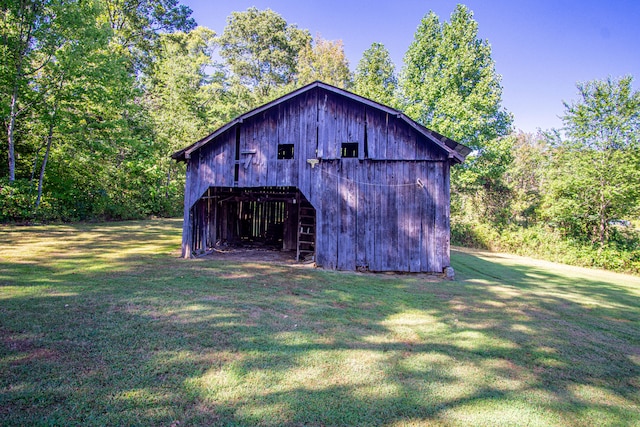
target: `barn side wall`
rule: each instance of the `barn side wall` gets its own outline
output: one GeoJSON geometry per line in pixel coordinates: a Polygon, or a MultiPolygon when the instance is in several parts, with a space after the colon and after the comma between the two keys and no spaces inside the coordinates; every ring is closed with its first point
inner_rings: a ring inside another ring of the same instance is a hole
{"type": "Polygon", "coordinates": [[[253,116],[234,126],[200,149],[192,153],[188,163],[185,196],[185,224],[183,232],[183,256],[190,256],[190,243],[194,238],[190,225],[197,212],[194,206],[209,187],[297,187],[316,208],[316,263],[322,268],[346,270],[441,272],[449,263],[449,159],[444,151],[395,115],[318,88],[278,104],[253,116]],[[341,145],[346,142],[359,144],[357,158],[341,158],[341,145]],[[278,159],[278,144],[294,144],[294,159],[278,159]]]}

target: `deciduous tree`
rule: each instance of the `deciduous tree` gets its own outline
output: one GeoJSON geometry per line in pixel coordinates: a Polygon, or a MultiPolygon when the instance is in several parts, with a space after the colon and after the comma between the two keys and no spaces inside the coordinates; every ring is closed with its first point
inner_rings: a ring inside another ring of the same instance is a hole
{"type": "Polygon", "coordinates": [[[596,80],[578,84],[579,99],[565,104],[564,127],[566,138],[556,141],[552,167],[548,169],[549,191],[546,203],[546,215],[572,235],[583,235],[604,246],[609,234],[610,220],[624,219],[637,214],[640,208],[640,92],[633,90],[631,75],[620,79],[596,80]]]}
{"type": "Polygon", "coordinates": [[[37,95],[30,85],[36,73],[49,62],[57,47],[59,34],[51,28],[59,13],[64,13],[63,5],[57,0],[10,0],[2,3],[1,13],[2,59],[0,66],[0,110],[6,127],[8,163],[8,174],[9,182],[14,182],[16,174],[16,133],[18,117],[26,111],[33,103],[30,97],[37,95]]]}
{"type": "Polygon", "coordinates": [[[220,54],[226,61],[231,71],[241,84],[245,85],[253,91],[260,100],[268,99],[273,89],[292,83],[295,79],[297,71],[297,64],[301,50],[307,45],[311,38],[309,32],[288,24],[284,18],[275,12],[269,9],[262,11],[254,7],[242,12],[233,12],[227,20],[227,24],[218,41],[221,47],[220,54]]]}
{"type": "Polygon", "coordinates": [[[301,50],[298,65],[298,85],[304,85],[319,80],[337,87],[346,89],[351,85],[351,75],[348,61],[344,52],[344,47],[341,40],[333,41],[322,39],[318,34],[313,41],[309,40],[305,47],[301,50]]]}
{"type": "Polygon", "coordinates": [[[130,58],[132,68],[138,72],[150,65],[153,60],[152,56],[160,34],[178,31],[189,31],[196,26],[195,20],[190,16],[192,12],[190,8],[180,4],[178,0],[103,0],[105,16],[114,32],[112,43],[120,53],[126,54],[130,58]]]}
{"type": "Polygon", "coordinates": [[[513,118],[501,106],[502,88],[500,84],[500,76],[496,73],[489,43],[478,38],[478,24],[473,18],[473,13],[463,5],[458,5],[450,17],[450,22],[441,23],[435,13],[431,12],[423,18],[416,32],[415,37],[405,56],[405,64],[400,81],[403,98],[404,109],[408,115],[426,126],[473,148],[480,149],[489,141],[509,133],[513,118]]]}
{"type": "Polygon", "coordinates": [[[356,68],[354,80],[354,92],[358,94],[388,106],[397,106],[397,97],[398,81],[395,72],[395,66],[391,59],[390,54],[383,44],[377,43],[373,43],[370,48],[365,51],[356,68]]]}
{"type": "Polygon", "coordinates": [[[182,32],[161,35],[157,55],[149,76],[145,79],[146,99],[149,115],[154,132],[155,156],[145,161],[147,173],[156,177],[150,183],[149,194],[155,204],[178,205],[183,183],[183,168],[170,159],[170,154],[181,148],[186,144],[197,140],[223,123],[228,117],[221,111],[223,100],[225,96],[222,78],[213,59],[213,53],[215,46],[215,32],[204,27],[198,27],[188,33],[182,32]]]}

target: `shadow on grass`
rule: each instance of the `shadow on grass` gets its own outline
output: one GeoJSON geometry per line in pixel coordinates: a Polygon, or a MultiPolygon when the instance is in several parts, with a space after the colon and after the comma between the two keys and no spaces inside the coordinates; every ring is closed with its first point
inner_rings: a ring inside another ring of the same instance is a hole
{"type": "Polygon", "coordinates": [[[459,280],[446,283],[426,276],[335,273],[281,265],[177,259],[165,239],[175,243],[176,223],[149,233],[115,225],[105,231],[88,229],[91,239],[77,238],[48,258],[24,256],[26,264],[0,263],[0,321],[0,420],[2,424],[163,425],[309,425],[477,424],[510,425],[632,425],[640,422],[640,356],[638,279],[623,283],[572,276],[561,271],[460,252],[452,256],[459,280]]]}

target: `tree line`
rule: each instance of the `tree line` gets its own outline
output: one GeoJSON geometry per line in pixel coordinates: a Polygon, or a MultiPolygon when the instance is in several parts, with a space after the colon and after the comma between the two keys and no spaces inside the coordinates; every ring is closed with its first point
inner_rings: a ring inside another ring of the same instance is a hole
{"type": "Polygon", "coordinates": [[[502,86],[492,58],[489,42],[478,37],[478,25],[469,9],[459,4],[446,22],[430,11],[420,22],[400,70],[396,70],[387,49],[378,42],[365,51],[352,73],[341,41],[326,40],[292,24],[272,10],[249,9],[231,14],[222,33],[196,25],[189,8],[174,0],[4,0],[1,11],[0,113],[6,126],[0,168],[0,222],[65,221],[173,216],[181,213],[184,182],[184,166],[171,161],[170,154],[208,134],[237,115],[317,79],[401,110],[415,120],[474,149],[467,162],[452,172],[452,231],[454,242],[519,251],[574,254],[566,261],[640,271],[637,233],[629,225],[640,213],[639,93],[633,90],[632,76],[578,83],[577,100],[565,103],[562,129],[545,130],[534,135],[514,132],[512,115],[502,107],[502,86]]]}

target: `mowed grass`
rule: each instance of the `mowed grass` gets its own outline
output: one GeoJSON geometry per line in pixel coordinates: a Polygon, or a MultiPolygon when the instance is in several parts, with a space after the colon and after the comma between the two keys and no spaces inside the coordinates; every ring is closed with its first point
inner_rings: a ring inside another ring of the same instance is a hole
{"type": "Polygon", "coordinates": [[[640,278],[568,267],[490,253],[453,251],[452,260],[458,276],[451,282],[428,276],[344,273],[270,263],[218,261],[214,259],[179,259],[181,222],[175,219],[119,223],[0,228],[0,425],[143,425],[166,426],[222,425],[477,426],[640,426],[640,278]]]}

